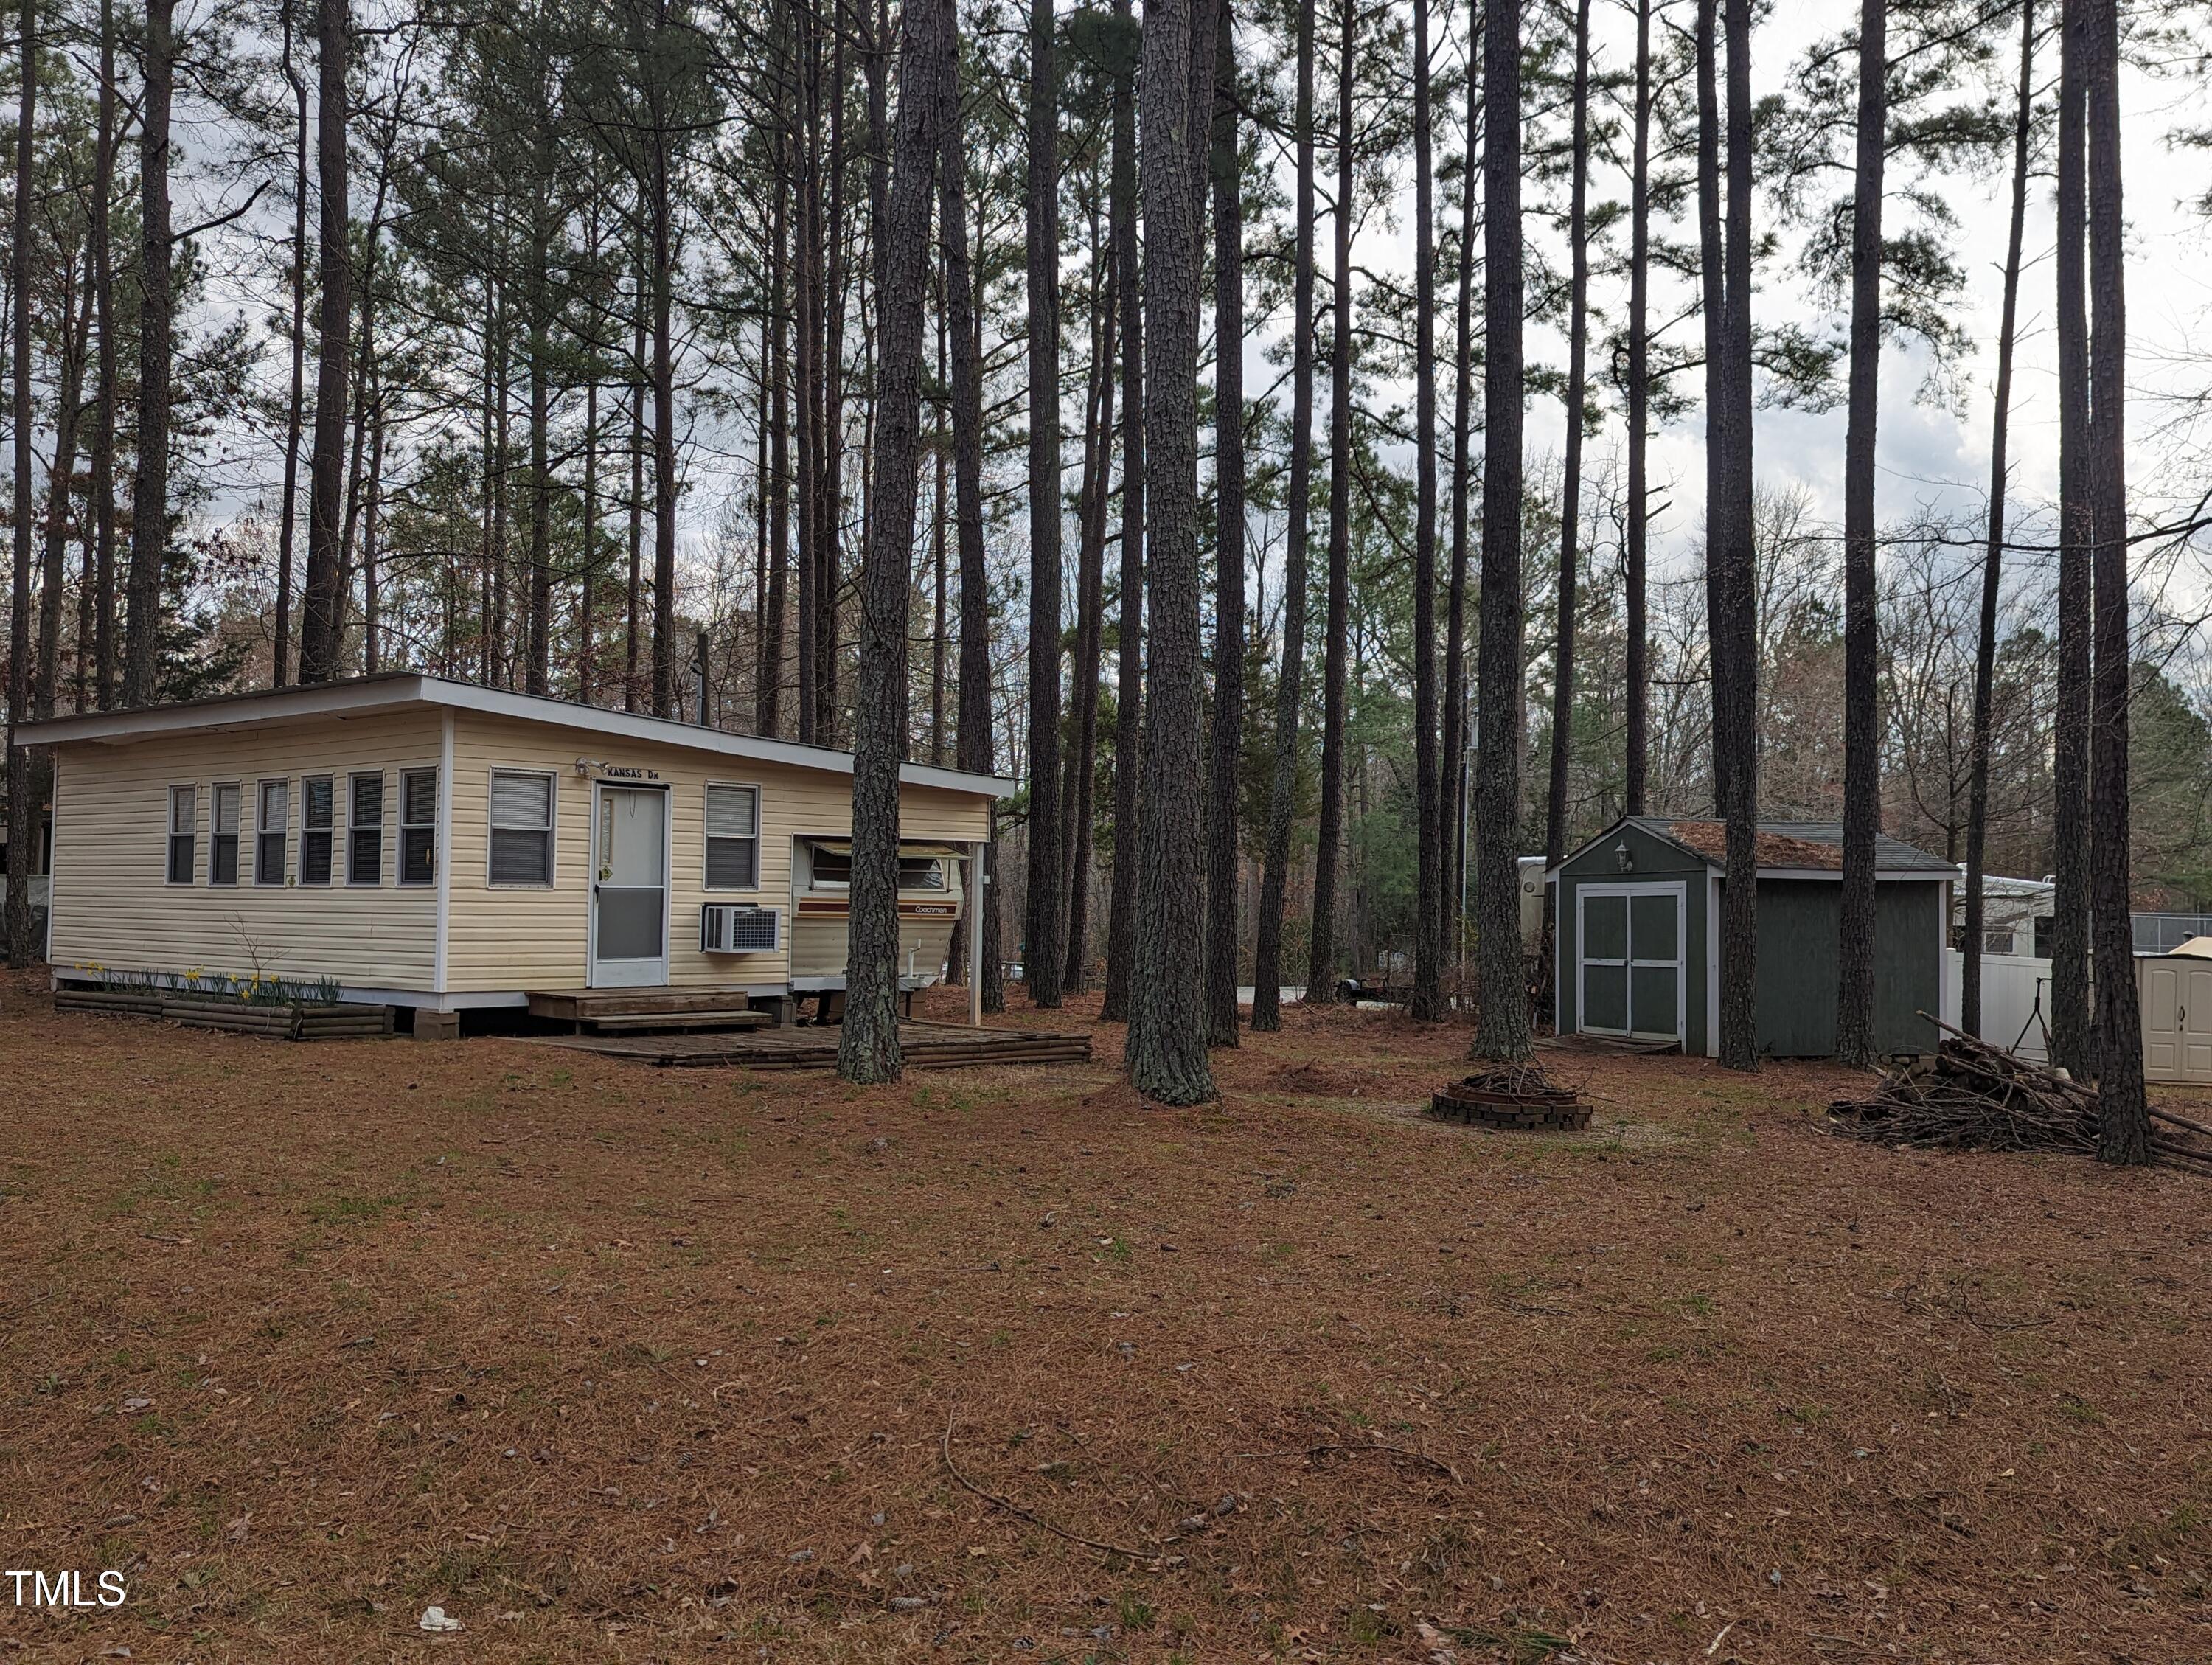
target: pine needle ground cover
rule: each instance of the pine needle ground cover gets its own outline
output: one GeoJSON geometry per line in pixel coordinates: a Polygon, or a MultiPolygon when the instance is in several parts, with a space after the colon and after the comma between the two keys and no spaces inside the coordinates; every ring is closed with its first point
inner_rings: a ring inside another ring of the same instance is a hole
{"type": "Polygon", "coordinates": [[[1143,1109],[1119,1082],[1110,1026],[1093,1067],[956,1072],[862,1093],[824,1077],[655,1070],[507,1040],[298,1045],[66,1013],[21,979],[0,988],[8,1111],[0,1176],[0,1541],[10,1568],[125,1570],[125,1605],[61,1615],[0,1605],[0,1652],[28,1658],[537,1660],[1244,1659],[2166,1661],[2212,1656],[2205,1193],[2192,1176],[2110,1171],[2075,1158],[1890,1151],[1820,1132],[1826,1106],[1866,1079],[1780,1065],[1747,1079],[1692,1060],[1546,1055],[1597,1108],[1584,1133],[1493,1133],[1434,1121],[1419,1107],[1464,1070],[1462,1036],[1377,1013],[1301,1013],[1216,1064],[1224,1098],[1190,1112],[1143,1109]]]}

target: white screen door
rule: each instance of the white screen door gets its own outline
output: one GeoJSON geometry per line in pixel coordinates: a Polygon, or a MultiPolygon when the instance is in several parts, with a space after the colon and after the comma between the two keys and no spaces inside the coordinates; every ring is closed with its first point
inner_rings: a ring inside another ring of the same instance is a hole
{"type": "Polygon", "coordinates": [[[600,785],[596,789],[593,842],[590,986],[596,987],[659,986],[667,983],[668,806],[665,791],[600,785]]]}

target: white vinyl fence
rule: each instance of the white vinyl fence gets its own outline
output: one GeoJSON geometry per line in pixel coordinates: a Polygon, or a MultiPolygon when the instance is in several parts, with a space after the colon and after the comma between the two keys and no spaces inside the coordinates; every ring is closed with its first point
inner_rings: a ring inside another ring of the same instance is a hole
{"type": "MultiPolygon", "coordinates": [[[[1984,956],[1982,963],[1982,1019],[1980,1038],[2033,1060],[2047,1060],[2050,961],[2045,958],[1984,956]]],[[[1942,1018],[1954,1025],[1960,1022],[1964,957],[1960,951],[1946,949],[1943,962],[1942,1018]]]]}

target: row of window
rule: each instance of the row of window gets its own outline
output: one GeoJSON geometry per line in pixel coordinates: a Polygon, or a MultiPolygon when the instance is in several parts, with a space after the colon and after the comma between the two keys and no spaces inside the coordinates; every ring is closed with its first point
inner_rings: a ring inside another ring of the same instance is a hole
{"type": "MultiPolygon", "coordinates": [[[[489,796],[489,882],[498,886],[544,886],[554,882],[556,780],[551,773],[493,770],[489,796]]],[[[710,890],[756,890],[759,876],[758,787],[712,783],[705,788],[704,884],[710,890]]],[[[386,775],[381,770],[344,775],[343,884],[372,887],[383,883],[386,775]]],[[[399,772],[398,884],[425,886],[435,879],[438,782],[436,769],[399,772]]],[[[297,884],[324,886],[334,882],[340,845],[336,816],[341,776],[317,775],[301,778],[297,884]]],[[[292,781],[279,779],[258,781],[250,873],[255,885],[282,886],[289,881],[292,781]]],[[[242,783],[218,781],[210,787],[205,882],[213,887],[240,884],[242,783]]],[[[199,787],[187,784],[169,787],[167,878],[171,884],[192,885],[198,877],[199,787]]]]}
{"type": "MultiPolygon", "coordinates": [[[[343,845],[343,881],[349,885],[377,885],[383,882],[387,776],[380,770],[343,776],[347,807],[343,845]]],[[[429,884],[435,873],[437,770],[403,770],[398,776],[398,884],[429,884]]],[[[338,870],[337,805],[340,777],[318,775],[300,780],[298,884],[329,885],[338,870]]],[[[283,885],[288,880],[292,781],[281,779],[258,781],[250,872],[256,885],[283,885]]],[[[243,784],[217,781],[209,788],[208,847],[204,880],[211,886],[234,886],[240,882],[243,784]]],[[[169,787],[167,878],[171,884],[191,884],[198,876],[198,786],[189,784],[169,787]]]]}

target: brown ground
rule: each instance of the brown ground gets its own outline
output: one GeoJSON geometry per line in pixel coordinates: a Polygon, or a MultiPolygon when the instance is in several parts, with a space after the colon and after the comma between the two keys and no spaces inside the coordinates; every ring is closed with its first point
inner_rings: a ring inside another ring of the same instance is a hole
{"type": "Polygon", "coordinates": [[[2212,1658],[2205,1181],[2052,1159],[1897,1153],[1823,1136],[1812,1118],[1845,1077],[1787,1066],[1745,1079],[1674,1059],[1553,1057],[1602,1098],[1588,1136],[1498,1135],[1426,1122],[1409,1108],[1449,1073],[1460,1037],[1378,1014],[1315,1014],[1219,1061],[1223,1103],[1188,1114],[1142,1108],[1116,1080],[1111,1026],[1095,1068],[971,1071],[863,1092],[825,1079],[654,1070],[505,1041],[291,1045],[51,1012],[23,980],[0,987],[0,1548],[7,1568],[129,1570],[125,1607],[64,1619],[0,1604],[0,1657],[188,1659],[751,1660],[1413,1659],[1450,1647],[1461,1661],[2197,1660],[2212,1658]],[[1085,1547],[962,1489],[941,1455],[948,1425],[960,1473],[1071,1534],[1164,1557],[1148,1565],[1085,1547]],[[416,1632],[430,1602],[468,1626],[443,1641],[416,1632]]]}

